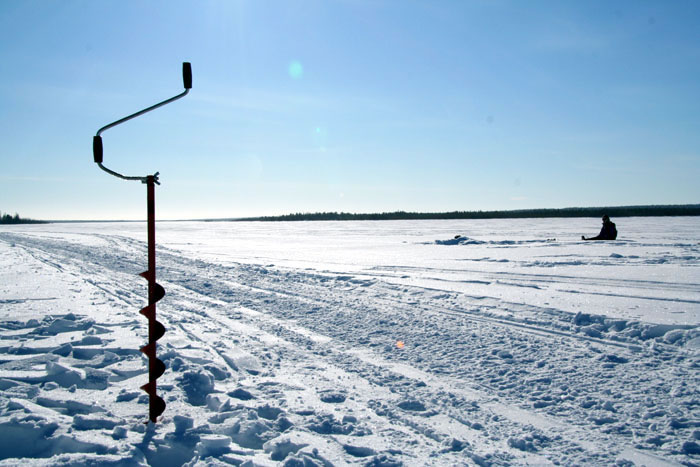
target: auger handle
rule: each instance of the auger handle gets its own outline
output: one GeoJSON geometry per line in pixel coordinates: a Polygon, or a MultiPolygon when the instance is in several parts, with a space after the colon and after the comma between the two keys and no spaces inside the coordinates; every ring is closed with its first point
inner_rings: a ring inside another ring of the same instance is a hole
{"type": "Polygon", "coordinates": [[[183,62],[183,80],[184,88],[187,89],[191,89],[192,87],[192,74],[191,63],[189,62],[183,62]]]}
{"type": "Polygon", "coordinates": [[[94,162],[100,164],[103,162],[103,149],[102,140],[101,136],[93,136],[93,150],[94,162]]]}
{"type": "Polygon", "coordinates": [[[147,176],[125,176],[117,172],[107,168],[103,164],[103,149],[101,133],[111,128],[163,106],[181,98],[188,94],[192,86],[192,71],[190,62],[183,62],[183,78],[184,92],[158,103],[134,113],[102,127],[98,130],[96,135],[93,139],[93,153],[94,161],[104,171],[119,178],[127,180],[137,180],[146,183],[147,176]]]}

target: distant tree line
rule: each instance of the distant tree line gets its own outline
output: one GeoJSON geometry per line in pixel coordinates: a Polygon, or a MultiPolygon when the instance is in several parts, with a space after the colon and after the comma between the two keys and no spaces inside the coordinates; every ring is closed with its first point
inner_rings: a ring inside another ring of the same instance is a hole
{"type": "Polygon", "coordinates": [[[13,216],[9,214],[2,214],[0,211],[0,224],[30,224],[47,223],[44,221],[36,220],[25,218],[21,218],[16,212],[13,216]]]}
{"type": "Polygon", "coordinates": [[[601,217],[605,214],[611,217],[646,217],[669,216],[700,216],[700,203],[691,205],[656,205],[636,206],[592,207],[583,208],[579,207],[555,209],[531,209],[500,211],[460,211],[425,213],[400,211],[377,213],[364,213],[359,214],[340,212],[297,213],[278,216],[269,216],[234,219],[238,221],[335,221],[358,220],[409,220],[432,219],[496,219],[519,218],[559,218],[582,217],[601,217]]]}

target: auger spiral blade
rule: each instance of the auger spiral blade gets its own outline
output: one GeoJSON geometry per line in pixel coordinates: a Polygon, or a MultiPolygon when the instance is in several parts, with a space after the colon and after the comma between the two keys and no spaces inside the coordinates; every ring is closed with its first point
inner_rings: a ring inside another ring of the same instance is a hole
{"type": "Polygon", "coordinates": [[[158,417],[162,414],[165,409],[166,405],[163,399],[157,395],[157,387],[156,380],[165,373],[166,367],[164,363],[156,357],[157,342],[166,332],[165,327],[156,318],[156,303],[164,297],[165,293],[164,288],[155,282],[155,270],[148,270],[139,275],[149,281],[149,304],[138,312],[143,315],[148,319],[149,338],[148,344],[142,347],[140,351],[147,356],[149,363],[149,382],[141,387],[149,396],[149,418],[151,422],[156,423],[158,417]]]}
{"type": "Polygon", "coordinates": [[[155,381],[141,386],[142,390],[149,394],[149,418],[151,422],[156,423],[157,421],[157,417],[161,415],[164,411],[166,407],[166,403],[164,401],[161,397],[157,395],[156,390],[156,386],[155,381]]]}
{"type": "Polygon", "coordinates": [[[145,271],[138,275],[144,278],[150,282],[153,281],[155,285],[155,294],[154,301],[156,302],[162,299],[165,295],[165,291],[163,287],[155,281],[155,278],[152,278],[150,271],[145,271]]]}

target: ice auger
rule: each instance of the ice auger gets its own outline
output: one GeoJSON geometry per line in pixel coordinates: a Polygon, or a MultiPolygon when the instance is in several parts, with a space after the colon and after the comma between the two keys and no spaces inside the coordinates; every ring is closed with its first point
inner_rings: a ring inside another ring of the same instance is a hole
{"type": "Polygon", "coordinates": [[[155,184],[160,185],[158,172],[152,175],[142,176],[125,176],[107,168],[103,164],[103,149],[101,133],[108,129],[132,119],[183,97],[187,95],[192,86],[191,63],[183,62],[183,72],[184,92],[107,125],[99,129],[93,139],[93,149],[94,161],[103,170],[109,174],[125,180],[133,180],[140,181],[147,185],[147,236],[148,270],[139,275],[148,280],[148,305],[139,311],[148,319],[148,343],[139,350],[148,357],[149,365],[149,382],[141,387],[149,396],[149,418],[151,422],[156,423],[158,417],[164,412],[166,404],[163,399],[157,395],[157,389],[156,380],[165,372],[165,364],[156,357],[156,342],[165,334],[165,328],[156,318],[156,304],[165,294],[163,287],[156,283],[155,215],[155,184]]]}

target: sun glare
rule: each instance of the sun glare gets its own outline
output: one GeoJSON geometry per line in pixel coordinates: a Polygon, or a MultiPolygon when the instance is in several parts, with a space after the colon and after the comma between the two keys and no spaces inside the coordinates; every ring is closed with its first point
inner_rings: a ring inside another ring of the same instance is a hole
{"type": "Polygon", "coordinates": [[[301,79],[303,76],[303,68],[302,64],[298,61],[295,60],[290,63],[288,67],[288,72],[291,78],[296,79],[301,79]]]}

